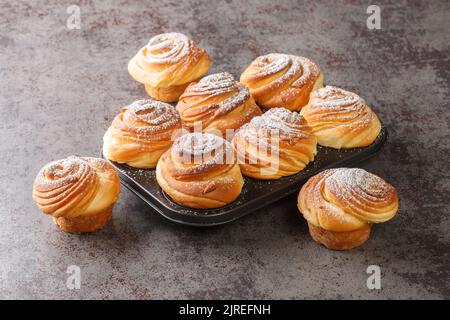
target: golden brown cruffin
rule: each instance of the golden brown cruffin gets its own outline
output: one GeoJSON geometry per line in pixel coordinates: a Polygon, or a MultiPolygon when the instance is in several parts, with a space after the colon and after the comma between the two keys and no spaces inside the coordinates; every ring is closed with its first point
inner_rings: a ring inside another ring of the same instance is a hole
{"type": "Polygon", "coordinates": [[[139,100],[134,102],[128,106],[123,107],[120,112],[114,119],[111,125],[103,137],[103,154],[108,159],[120,163],[125,163],[132,167],[141,168],[155,168],[160,157],[172,144],[173,138],[182,127],[180,118],[178,113],[174,107],[166,103],[154,100],[148,99],[146,100],[139,100]]]}
{"type": "Polygon", "coordinates": [[[304,57],[290,55],[278,53],[273,53],[256,58],[242,74],[239,80],[249,87],[251,94],[259,106],[266,109],[282,107],[291,110],[298,111],[308,103],[310,94],[313,90],[323,87],[323,74],[315,63],[304,57]]]}
{"type": "Polygon", "coordinates": [[[254,116],[261,115],[261,111],[250,94],[248,89],[245,85],[234,80],[231,74],[225,72],[207,76],[196,82],[190,84],[182,95],[176,107],[180,114],[184,126],[191,130],[198,131],[197,128],[202,129],[199,131],[214,133],[231,140],[235,130],[251,120],[254,116]]]}
{"type": "Polygon", "coordinates": [[[246,176],[258,179],[276,179],[298,173],[305,168],[308,163],[312,161],[317,152],[317,139],[312,133],[304,118],[298,113],[282,108],[274,108],[269,110],[261,116],[253,118],[250,122],[239,129],[232,141],[233,146],[237,152],[238,158],[242,173],[246,176]]]}
{"type": "Polygon", "coordinates": [[[325,245],[328,249],[343,250],[352,249],[364,243],[369,237],[372,224],[388,221],[396,215],[399,207],[399,200],[395,188],[377,176],[359,168],[340,168],[326,170],[310,178],[300,191],[298,198],[298,208],[308,223],[310,234],[314,240],[325,245]]]}
{"type": "Polygon", "coordinates": [[[112,209],[119,196],[120,186],[119,178],[116,172],[106,160],[88,157],[71,156],[65,159],[54,161],[44,166],[39,172],[34,182],[33,189],[33,198],[42,212],[53,216],[54,221],[63,231],[77,233],[92,232],[102,228],[110,219],[112,215],[112,209]]]}
{"type": "Polygon", "coordinates": [[[199,47],[191,40],[184,35],[179,33],[164,33],[151,38],[148,44],[140,50],[130,61],[128,65],[128,70],[131,76],[137,81],[145,85],[145,89],[151,97],[164,102],[176,102],[189,83],[202,77],[208,71],[211,61],[209,56],[205,50],[199,47]]]}
{"type": "Polygon", "coordinates": [[[356,94],[333,86],[327,86],[312,93],[309,103],[300,111],[312,128],[314,134],[318,139],[318,143],[321,145],[338,149],[343,148],[365,147],[373,143],[378,136],[381,130],[381,124],[377,116],[365,102],[365,101],[356,94]]]}
{"type": "Polygon", "coordinates": [[[221,207],[235,200],[241,192],[244,182],[233,150],[229,142],[216,135],[195,132],[186,134],[177,139],[171,148],[163,154],[157,165],[156,174],[157,181],[164,192],[179,204],[187,207],[204,209],[221,207]]]}

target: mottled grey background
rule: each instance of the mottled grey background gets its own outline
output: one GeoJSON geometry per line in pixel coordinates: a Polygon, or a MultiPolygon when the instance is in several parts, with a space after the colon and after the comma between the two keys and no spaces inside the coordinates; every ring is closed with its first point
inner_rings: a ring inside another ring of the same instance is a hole
{"type": "Polygon", "coordinates": [[[377,1],[382,10],[382,29],[371,31],[366,26],[368,1],[146,1],[29,1],[0,1],[0,151],[2,162],[0,170],[0,298],[281,298],[450,298],[449,269],[450,228],[449,205],[449,80],[450,6],[448,1],[377,1]],[[396,186],[401,197],[401,212],[393,221],[375,227],[371,239],[363,246],[350,252],[332,252],[314,243],[308,234],[306,224],[297,211],[295,197],[290,197],[228,225],[207,229],[186,227],[166,221],[127,190],[123,189],[111,223],[101,232],[83,236],[66,234],[58,230],[47,216],[40,214],[31,199],[32,182],[39,168],[49,161],[73,154],[98,156],[102,145],[102,135],[121,106],[146,95],[143,88],[131,79],[126,70],[127,62],[151,36],[166,31],[186,32],[207,49],[213,60],[211,72],[228,71],[238,76],[256,56],[273,51],[309,56],[323,68],[327,83],[353,90],[365,97],[389,129],[389,141],[380,154],[361,166],[381,176],[396,186]],[[382,268],[382,289],[371,291],[366,288],[366,267],[373,263],[382,268]],[[82,272],[81,290],[66,289],[66,267],[72,264],[80,265],[82,272]],[[81,30],[68,30],[66,7],[71,4],[81,5],[81,30]]]}

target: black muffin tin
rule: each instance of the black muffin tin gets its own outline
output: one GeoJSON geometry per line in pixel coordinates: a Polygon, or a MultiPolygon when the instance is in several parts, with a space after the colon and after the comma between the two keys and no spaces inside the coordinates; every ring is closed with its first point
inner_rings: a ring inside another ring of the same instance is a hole
{"type": "Polygon", "coordinates": [[[298,192],[300,187],[306,182],[308,178],[326,169],[340,167],[349,167],[374,155],[379,151],[387,139],[387,129],[383,127],[378,137],[370,146],[362,148],[344,149],[340,150],[318,146],[318,152],[313,162],[309,164],[306,168],[297,174],[276,180],[260,180],[244,177],[244,186],[241,194],[235,201],[223,207],[215,209],[193,209],[181,206],[171,200],[161,189],[156,181],[155,170],[133,168],[126,165],[110,162],[118,171],[123,185],[134,193],[160,214],[170,220],[183,224],[197,226],[210,226],[223,224],[239,218],[291,194],[298,192]]]}

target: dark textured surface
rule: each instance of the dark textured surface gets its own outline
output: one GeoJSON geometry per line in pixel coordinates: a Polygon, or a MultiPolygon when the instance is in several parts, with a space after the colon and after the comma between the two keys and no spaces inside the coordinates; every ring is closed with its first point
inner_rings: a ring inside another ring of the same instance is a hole
{"type": "Polygon", "coordinates": [[[0,169],[0,298],[390,298],[450,298],[449,271],[450,225],[449,208],[449,54],[449,1],[401,1],[379,2],[382,12],[382,30],[367,30],[366,23],[368,2],[348,1],[332,5],[330,1],[241,1],[152,1],[144,2],[126,1],[108,5],[86,0],[74,2],[81,6],[81,30],[68,30],[65,26],[69,1],[31,1],[25,2],[0,0],[0,152],[3,165],[0,169]],[[98,156],[102,142],[101,137],[120,106],[144,96],[143,88],[129,78],[126,69],[127,61],[153,35],[165,31],[185,31],[209,51],[214,62],[211,71],[228,71],[237,76],[256,55],[275,51],[309,56],[323,68],[327,82],[355,91],[366,98],[389,128],[390,138],[380,155],[361,165],[396,185],[401,198],[401,212],[394,220],[376,227],[369,241],[357,250],[346,252],[333,252],[315,244],[308,234],[306,224],[297,212],[295,197],[290,197],[231,224],[209,229],[196,229],[167,222],[124,188],[111,223],[99,233],[81,236],[66,234],[58,230],[47,216],[40,214],[31,199],[32,182],[40,167],[51,160],[74,154],[98,156]],[[372,264],[380,265],[382,272],[382,289],[370,291],[366,286],[366,267],[372,264]],[[80,265],[82,277],[81,290],[66,289],[67,266],[80,265]]]}

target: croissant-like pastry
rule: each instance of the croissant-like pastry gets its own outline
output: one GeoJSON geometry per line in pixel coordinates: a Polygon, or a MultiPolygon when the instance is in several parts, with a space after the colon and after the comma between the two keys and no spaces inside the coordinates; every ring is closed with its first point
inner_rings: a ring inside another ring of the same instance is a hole
{"type": "Polygon", "coordinates": [[[115,162],[124,163],[137,168],[155,168],[160,157],[172,144],[174,135],[181,129],[181,120],[178,113],[174,107],[166,103],[154,100],[146,99],[148,100],[139,100],[134,102],[128,106],[122,108],[120,112],[114,119],[111,125],[104,136],[103,153],[106,158],[115,162]]]}
{"type": "Polygon", "coordinates": [[[207,76],[195,83],[191,83],[181,97],[176,107],[179,112],[184,125],[186,127],[192,131],[200,127],[201,131],[214,133],[231,140],[235,130],[251,120],[254,116],[261,115],[261,111],[250,94],[248,88],[243,84],[235,80],[231,74],[227,73],[220,73],[207,76]]]}
{"type": "Polygon", "coordinates": [[[330,249],[343,250],[354,248],[364,243],[369,237],[372,224],[388,221],[397,213],[399,205],[398,195],[395,188],[377,176],[359,168],[341,168],[326,170],[310,178],[300,191],[298,198],[298,207],[308,223],[310,233],[314,240],[323,244],[330,249]]]}
{"type": "Polygon", "coordinates": [[[333,86],[327,86],[311,93],[311,98],[307,106],[300,111],[314,131],[312,132],[317,136],[319,144],[325,146],[339,149],[344,148],[365,147],[374,142],[381,130],[381,124],[377,116],[365,102],[365,101],[356,94],[333,86]]]}
{"type": "Polygon", "coordinates": [[[105,160],[96,158],[71,156],[67,158],[51,162],[42,168],[35,179],[33,189],[33,198],[42,212],[52,215],[55,223],[64,231],[78,233],[91,232],[102,228],[110,220],[112,213],[112,209],[119,196],[120,186],[119,178],[115,170],[105,160]]]}
{"type": "Polygon", "coordinates": [[[131,76],[137,81],[145,85],[145,89],[150,96],[158,100],[166,102],[176,102],[189,83],[202,77],[208,71],[211,61],[209,56],[204,49],[200,48],[191,40],[184,35],[179,33],[164,33],[156,36],[150,39],[149,43],[138,52],[130,61],[128,65],[128,70],[131,76]]]}
{"type": "Polygon", "coordinates": [[[246,176],[258,179],[276,179],[295,174],[304,169],[307,164],[312,161],[317,152],[317,139],[312,133],[304,118],[298,113],[282,108],[275,108],[269,110],[261,116],[256,117],[239,129],[232,141],[233,146],[237,152],[238,158],[242,173],[246,176]]]}
{"type": "Polygon", "coordinates": [[[157,164],[156,175],[157,181],[164,192],[180,205],[193,208],[214,208],[221,207],[235,200],[241,192],[244,183],[234,151],[229,142],[213,134],[193,132],[183,135],[175,141],[171,149],[164,153],[157,164]]]}
{"type": "Polygon", "coordinates": [[[251,94],[254,98],[259,106],[267,109],[270,108],[282,107],[291,110],[298,111],[308,103],[310,94],[313,90],[323,87],[323,74],[315,63],[304,57],[290,55],[277,53],[274,53],[256,58],[245,71],[241,75],[240,81],[248,86],[251,94]]]}

